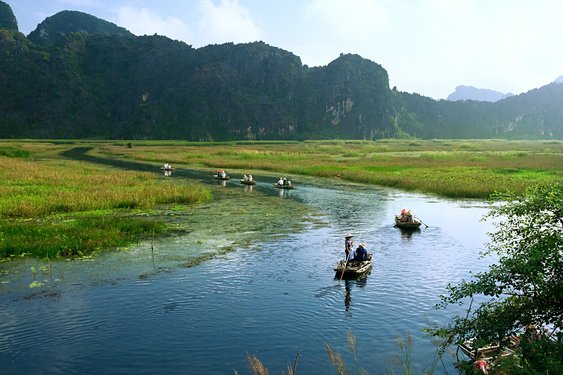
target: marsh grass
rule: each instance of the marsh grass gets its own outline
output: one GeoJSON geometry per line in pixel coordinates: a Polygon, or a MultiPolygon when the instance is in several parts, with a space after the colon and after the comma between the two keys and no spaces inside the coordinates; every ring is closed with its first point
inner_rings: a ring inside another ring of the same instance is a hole
{"type": "Polygon", "coordinates": [[[163,223],[134,216],[141,210],[145,213],[156,207],[170,205],[183,205],[210,201],[211,192],[202,186],[184,184],[161,178],[154,174],[138,172],[125,172],[97,166],[89,163],[52,158],[52,147],[61,149],[60,145],[52,146],[41,144],[23,144],[35,151],[28,151],[32,157],[20,158],[0,156],[0,258],[24,254],[45,257],[85,255],[104,249],[127,245],[149,235],[160,234],[164,229],[163,223]]]}
{"type": "Polygon", "coordinates": [[[0,157],[2,156],[10,158],[27,158],[31,156],[30,152],[19,147],[13,146],[1,146],[0,144],[0,157]]]}
{"type": "Polygon", "coordinates": [[[96,210],[115,209],[149,208],[159,204],[188,204],[208,201],[211,197],[208,189],[198,185],[183,185],[163,180],[150,173],[128,172],[106,169],[79,162],[59,160],[49,161],[31,161],[16,159],[1,158],[0,175],[0,217],[32,218],[61,213],[71,213],[96,210]]]}
{"type": "Polygon", "coordinates": [[[88,255],[104,249],[126,246],[144,237],[161,234],[164,229],[164,223],[133,217],[105,216],[107,217],[84,217],[59,222],[23,221],[0,221],[0,257],[7,257],[19,255],[32,255],[38,257],[47,257],[76,256],[88,255]]]}
{"type": "Polygon", "coordinates": [[[112,145],[103,148],[103,152],[110,154],[118,153],[127,158],[154,162],[164,160],[179,164],[216,168],[224,168],[246,170],[260,170],[323,177],[338,177],[350,181],[414,190],[455,198],[485,198],[495,191],[522,191],[530,185],[558,182],[563,179],[563,141],[453,140],[416,140],[336,141],[309,141],[298,143],[259,143],[191,144],[186,146],[174,145],[163,146],[147,143],[125,150],[112,145]]]}

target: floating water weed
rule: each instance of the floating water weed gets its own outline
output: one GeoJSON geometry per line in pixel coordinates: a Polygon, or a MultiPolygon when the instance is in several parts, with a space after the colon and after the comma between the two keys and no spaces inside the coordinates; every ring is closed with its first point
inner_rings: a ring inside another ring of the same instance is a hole
{"type": "Polygon", "coordinates": [[[38,288],[43,286],[44,284],[44,283],[37,281],[33,281],[33,282],[29,284],[29,288],[38,288]]]}

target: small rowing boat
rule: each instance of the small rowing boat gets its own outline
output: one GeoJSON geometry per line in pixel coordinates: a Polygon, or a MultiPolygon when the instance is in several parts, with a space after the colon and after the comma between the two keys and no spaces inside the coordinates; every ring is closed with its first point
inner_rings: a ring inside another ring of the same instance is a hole
{"type": "Polygon", "coordinates": [[[255,185],[256,183],[256,181],[254,180],[246,180],[242,179],[240,180],[241,184],[250,185],[255,185]]]}
{"type": "Polygon", "coordinates": [[[334,270],[336,273],[335,277],[340,278],[342,275],[344,279],[346,277],[352,278],[360,276],[370,270],[372,265],[372,254],[368,254],[367,259],[362,261],[349,260],[346,264],[346,260],[342,260],[338,262],[334,268],[334,270]]]}
{"type": "Polygon", "coordinates": [[[418,219],[414,217],[410,220],[406,220],[406,221],[402,219],[401,215],[396,215],[395,218],[395,226],[404,229],[418,229],[421,225],[422,224],[418,219]]]}
{"type": "Polygon", "coordinates": [[[293,185],[283,185],[275,183],[272,185],[277,188],[284,189],[293,189],[296,187],[293,185]]]}
{"type": "Polygon", "coordinates": [[[514,354],[514,348],[518,347],[520,342],[519,338],[516,336],[511,336],[508,341],[508,345],[505,347],[501,347],[497,344],[492,344],[482,347],[476,347],[474,338],[469,339],[458,345],[461,350],[466,356],[470,358],[474,365],[474,368],[482,371],[483,373],[488,374],[490,367],[494,365],[497,360],[504,357],[510,356],[514,354]]]}

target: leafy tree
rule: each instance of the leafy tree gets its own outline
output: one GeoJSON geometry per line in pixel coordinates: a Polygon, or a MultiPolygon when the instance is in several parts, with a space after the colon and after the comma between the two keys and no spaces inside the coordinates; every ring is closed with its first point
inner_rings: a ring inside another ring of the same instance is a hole
{"type": "Polygon", "coordinates": [[[520,195],[508,194],[497,194],[494,198],[502,199],[504,203],[494,206],[486,217],[503,220],[495,224],[496,232],[491,234],[491,241],[484,255],[494,253],[499,255],[498,263],[491,266],[488,271],[474,274],[471,280],[448,286],[448,294],[441,297],[442,301],[439,307],[443,308],[451,304],[462,304],[474,296],[481,295],[491,297],[473,310],[469,308],[467,316],[455,316],[447,326],[430,328],[430,334],[444,339],[444,346],[461,343],[469,338],[475,338],[478,347],[495,342],[506,344],[510,336],[520,335],[520,345],[516,350],[517,355],[499,363],[496,369],[505,373],[540,374],[559,374],[563,366],[563,235],[563,184],[551,186],[537,186],[529,189],[520,195]]]}

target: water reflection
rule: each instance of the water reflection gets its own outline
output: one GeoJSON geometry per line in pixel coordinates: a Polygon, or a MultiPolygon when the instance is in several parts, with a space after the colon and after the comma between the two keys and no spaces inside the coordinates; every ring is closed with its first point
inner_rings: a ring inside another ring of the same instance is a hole
{"type": "Polygon", "coordinates": [[[355,286],[360,288],[364,288],[367,284],[368,275],[371,273],[371,268],[369,271],[357,278],[353,279],[344,279],[345,285],[345,294],[344,299],[345,311],[349,313],[352,301],[352,288],[355,286]]]}
{"type": "Polygon", "coordinates": [[[163,170],[164,176],[166,176],[167,177],[172,175],[172,170],[166,169],[163,170]]]}
{"type": "Polygon", "coordinates": [[[287,198],[290,197],[290,190],[286,189],[283,189],[279,188],[279,197],[283,198],[287,198]]]}
{"type": "Polygon", "coordinates": [[[253,187],[255,186],[251,185],[244,185],[244,190],[245,192],[249,192],[253,191],[253,187]]]}
{"type": "Polygon", "coordinates": [[[351,302],[351,295],[350,280],[346,280],[345,283],[345,302],[344,300],[345,306],[345,310],[348,311],[349,311],[350,306],[351,302]]]}
{"type": "Polygon", "coordinates": [[[415,236],[422,232],[420,228],[411,229],[399,228],[397,229],[399,230],[401,235],[401,239],[404,240],[410,241],[412,239],[413,235],[415,236]]]}
{"type": "Polygon", "coordinates": [[[221,186],[226,187],[227,184],[227,180],[216,180],[218,186],[221,186]]]}

